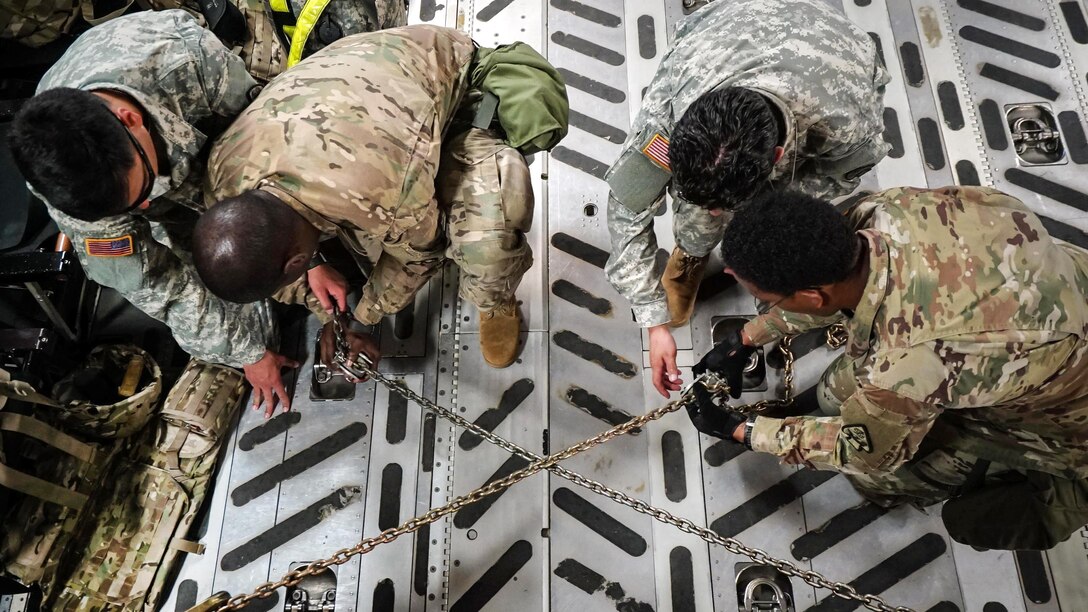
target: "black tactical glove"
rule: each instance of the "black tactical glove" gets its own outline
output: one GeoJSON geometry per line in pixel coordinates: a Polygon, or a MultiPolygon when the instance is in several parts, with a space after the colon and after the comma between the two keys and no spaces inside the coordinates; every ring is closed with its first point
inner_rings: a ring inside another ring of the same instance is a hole
{"type": "Polygon", "coordinates": [[[743,371],[751,355],[755,352],[756,348],[745,345],[742,340],[741,332],[738,330],[717,344],[691,369],[696,377],[709,370],[723,377],[729,386],[730,390],[730,396],[735,399],[740,398],[743,382],[743,371]]]}
{"type": "Polygon", "coordinates": [[[697,430],[705,434],[731,441],[735,441],[732,436],[737,427],[743,425],[747,420],[746,416],[715,404],[711,395],[701,383],[696,383],[691,387],[697,401],[689,402],[686,407],[690,419],[697,430]]]}

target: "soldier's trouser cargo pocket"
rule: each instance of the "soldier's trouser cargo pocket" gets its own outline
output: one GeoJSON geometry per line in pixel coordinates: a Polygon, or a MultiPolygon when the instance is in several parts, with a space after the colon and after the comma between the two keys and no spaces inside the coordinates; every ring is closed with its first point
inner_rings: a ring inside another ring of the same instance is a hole
{"type": "Polygon", "coordinates": [[[956,542],[984,548],[1007,550],[1043,550],[1052,548],[1088,523],[1088,480],[1082,479],[1072,480],[1040,472],[1029,471],[1024,474],[1010,473],[1007,482],[991,483],[946,502],[942,510],[942,518],[949,534],[956,542]]]}
{"type": "Polygon", "coordinates": [[[504,301],[512,298],[522,276],[532,266],[532,253],[525,236],[532,224],[534,200],[528,167],[523,156],[491,131],[473,128],[445,142],[438,180],[438,201],[448,213],[447,235],[450,242],[446,253],[460,268],[460,296],[484,310],[490,310],[504,301]]]}

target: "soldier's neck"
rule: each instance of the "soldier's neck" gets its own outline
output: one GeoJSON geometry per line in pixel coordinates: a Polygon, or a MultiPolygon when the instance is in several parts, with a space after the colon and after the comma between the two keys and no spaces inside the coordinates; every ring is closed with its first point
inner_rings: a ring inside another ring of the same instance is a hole
{"type": "Polygon", "coordinates": [[[869,246],[867,241],[862,236],[858,236],[859,251],[853,271],[847,279],[835,284],[836,289],[833,294],[838,310],[846,312],[849,317],[856,311],[865,294],[869,279],[870,265],[869,246]]]}

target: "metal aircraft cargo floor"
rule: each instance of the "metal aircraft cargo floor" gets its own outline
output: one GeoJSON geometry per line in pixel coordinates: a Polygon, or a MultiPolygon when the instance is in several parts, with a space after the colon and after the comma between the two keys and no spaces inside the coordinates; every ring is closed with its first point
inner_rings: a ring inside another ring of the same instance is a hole
{"type": "MultiPolygon", "coordinates": [[[[383,371],[400,375],[412,389],[536,453],[554,452],[664,403],[649,383],[645,343],[624,300],[608,285],[603,272],[608,246],[605,171],[618,154],[639,100],[687,7],[679,0],[411,0],[409,21],[461,28],[485,47],[523,39],[547,56],[566,78],[571,104],[570,133],[554,151],[530,159],[538,203],[530,239],[536,259],[518,293],[526,323],[520,360],[505,370],[490,369],[479,355],[476,310],[456,299],[456,275],[449,270],[418,296],[414,310],[387,319],[380,327],[383,371]]],[[[1025,200],[1057,237],[1088,247],[1088,148],[1084,119],[1088,114],[1088,4],[1083,0],[830,0],[877,41],[891,75],[884,117],[891,153],[863,182],[863,188],[992,184],[1025,200]],[[1017,155],[1012,113],[1027,113],[1060,133],[1061,158],[1024,160],[1017,155]]],[[[883,509],[864,503],[841,476],[796,468],[696,433],[683,413],[675,414],[563,463],[565,467],[791,562],[919,611],[1037,612],[1088,611],[1088,529],[1048,553],[981,552],[953,543],[944,532],[938,510],[883,509]]],[[[372,383],[359,385],[350,401],[311,401],[310,360],[294,384],[294,409],[270,419],[246,409],[224,455],[201,540],[208,550],[185,561],[166,610],[182,610],[218,590],[241,594],[303,562],[322,558],[524,466],[526,462],[453,427],[372,383]]],[[[735,575],[745,560],[544,472],[431,526],[336,568],[335,611],[737,611],[735,575]]],[[[689,366],[710,347],[712,317],[755,314],[752,297],[708,278],[692,324],[677,331],[680,365],[689,366]]],[[[799,343],[799,389],[811,389],[833,353],[811,341],[799,343]]],[[[793,579],[796,610],[843,611],[859,607],[793,579]]],[[[311,355],[318,324],[312,319],[285,334],[300,355],[311,355]]],[[[283,589],[249,610],[287,610],[283,589]]],[[[656,223],[662,249],[673,246],[668,214],[656,223]]],[[[782,372],[768,370],[769,391],[748,393],[746,400],[772,395],[782,372]]]]}

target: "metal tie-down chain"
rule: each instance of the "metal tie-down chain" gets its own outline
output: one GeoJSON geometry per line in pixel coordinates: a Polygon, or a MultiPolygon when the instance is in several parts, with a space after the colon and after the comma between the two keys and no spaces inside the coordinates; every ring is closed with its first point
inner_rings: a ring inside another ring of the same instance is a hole
{"type": "MultiPolygon", "coordinates": [[[[365,355],[360,355],[354,364],[349,364],[346,336],[339,316],[334,316],[335,350],[334,363],[346,373],[360,380],[372,378],[392,391],[511,453],[530,461],[529,465],[501,479],[492,482],[398,526],[361,541],[353,547],[342,549],[325,559],[308,563],[287,573],[278,581],[262,584],[251,593],[235,596],[227,600],[224,593],[217,595],[223,603],[206,608],[222,612],[241,609],[252,600],[270,596],[277,588],[294,586],[306,577],[320,573],[330,566],[343,564],[356,555],[366,554],[376,547],[419,529],[543,470],[547,470],[565,479],[659,521],[763,565],[769,566],[789,576],[795,576],[814,587],[830,590],[835,596],[856,601],[868,609],[880,612],[914,612],[909,608],[892,606],[878,596],[860,593],[851,585],[831,580],[816,571],[804,569],[696,524],[558,465],[562,461],[678,410],[695,399],[691,389],[694,384],[703,384],[710,393],[728,397],[729,387],[724,380],[712,372],[705,373],[687,386],[678,399],[547,457],[542,457],[491,432],[414,392],[400,380],[390,379],[374,369],[365,355]]],[[[753,404],[730,408],[741,412],[759,412],[792,404],[793,355],[789,348],[791,339],[787,336],[780,345],[784,360],[785,400],[763,400],[753,404]]],[[[841,328],[828,328],[827,343],[834,347],[840,346],[845,339],[841,328]]]]}

